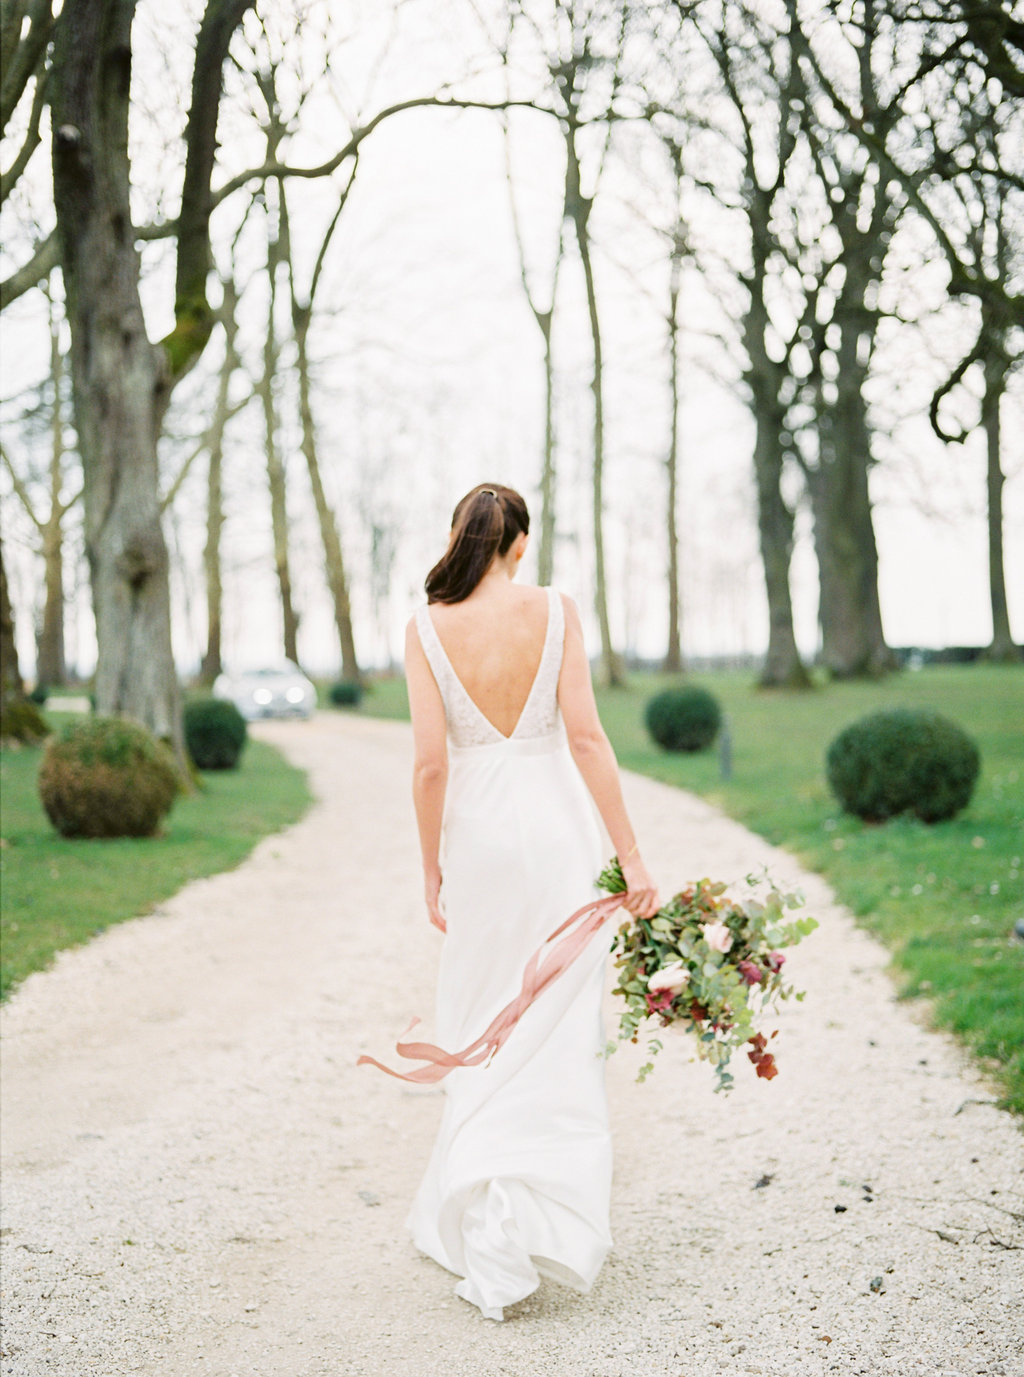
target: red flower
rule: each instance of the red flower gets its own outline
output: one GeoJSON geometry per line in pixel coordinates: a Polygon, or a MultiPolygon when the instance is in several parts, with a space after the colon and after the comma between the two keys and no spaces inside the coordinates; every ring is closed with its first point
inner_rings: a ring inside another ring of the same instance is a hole
{"type": "Polygon", "coordinates": [[[652,993],[648,991],[645,995],[648,1012],[650,1014],[667,1010],[671,1007],[677,992],[670,989],[663,989],[652,993]]]}
{"type": "Polygon", "coordinates": [[[749,960],[746,959],[739,962],[737,966],[738,971],[745,983],[749,986],[760,984],[763,978],[763,973],[757,965],[749,960]]]}
{"type": "Polygon", "coordinates": [[[708,1017],[708,1009],[695,999],[691,1001],[689,1010],[691,1019],[698,1024],[708,1017]]]}
{"type": "MultiPolygon", "coordinates": [[[[761,1078],[772,1079],[779,1073],[772,1053],[766,1052],[767,1040],[763,1034],[759,1033],[748,1040],[751,1048],[747,1054],[750,1060],[754,1064],[757,1076],[761,1078]]],[[[775,1037],[775,1031],[771,1036],[775,1037]]]]}
{"type": "Polygon", "coordinates": [[[776,951],[771,951],[766,959],[766,964],[772,972],[777,973],[781,968],[786,959],[783,953],[776,951]]]}

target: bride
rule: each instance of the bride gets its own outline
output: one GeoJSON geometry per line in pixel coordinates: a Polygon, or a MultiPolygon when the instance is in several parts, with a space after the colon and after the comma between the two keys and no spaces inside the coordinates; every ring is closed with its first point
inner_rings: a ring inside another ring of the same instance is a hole
{"type": "MultiPolygon", "coordinates": [[[[427,600],[407,625],[406,669],[415,747],[413,791],[422,851],[427,914],[445,936],[438,978],[436,1025],[442,1047],[459,1048],[472,1041],[518,992],[526,961],[558,924],[597,895],[596,878],[606,858],[597,820],[598,813],[622,862],[628,889],[623,905],[637,916],[652,916],[660,904],[624,807],[615,757],[598,718],[577,608],[571,599],[551,588],[521,587],[513,582],[528,541],[529,515],[520,494],[496,483],[473,488],[455,507],[448,550],[426,577],[427,600]]],[[[455,1292],[492,1320],[537,1289],[541,1275],[586,1292],[612,1244],[608,1219],[612,1162],[605,1087],[601,1006],[608,941],[604,929],[591,937],[579,958],[528,1007],[506,1042],[486,1065],[457,1067],[446,1076],[443,1121],[408,1221],[416,1247],[460,1278],[455,1292]]]]}

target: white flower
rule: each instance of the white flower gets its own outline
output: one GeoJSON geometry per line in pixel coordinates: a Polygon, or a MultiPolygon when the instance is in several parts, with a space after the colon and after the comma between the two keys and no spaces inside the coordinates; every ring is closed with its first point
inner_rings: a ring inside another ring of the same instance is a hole
{"type": "Polygon", "coordinates": [[[717,922],[704,925],[704,939],[712,950],[723,953],[727,953],[731,947],[733,939],[730,930],[724,923],[717,922]]]}
{"type": "Polygon", "coordinates": [[[689,972],[683,964],[678,961],[653,973],[649,978],[647,983],[648,991],[652,993],[661,990],[669,990],[677,993],[688,984],[690,977],[689,972]]]}

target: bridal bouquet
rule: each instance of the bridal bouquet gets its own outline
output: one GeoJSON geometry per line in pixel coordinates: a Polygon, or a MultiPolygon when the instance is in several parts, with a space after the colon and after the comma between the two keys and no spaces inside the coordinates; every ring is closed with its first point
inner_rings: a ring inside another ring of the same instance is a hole
{"type": "MultiPolygon", "coordinates": [[[[619,977],[614,993],[623,997],[627,1007],[621,1015],[618,1041],[638,1042],[642,1024],[656,1018],[660,1027],[695,1033],[697,1055],[716,1069],[716,1091],[729,1090],[734,1080],[728,1069],[731,1056],[745,1047],[759,1077],[773,1079],[778,1069],[764,1033],[757,1029],[757,1020],[784,999],[804,997],[782,979],[783,947],[794,945],[819,926],[813,917],[786,919],[785,912],[803,906],[800,894],[781,892],[767,876],[746,877],[753,892],[763,883],[766,890],[740,901],[727,897],[725,884],[703,879],[670,899],[651,919],[632,918],[620,926],[611,942],[619,977]]],[[[601,873],[597,885],[611,894],[623,893],[627,889],[617,857],[601,873]]],[[[647,1042],[652,1059],[664,1044],[655,1036],[647,1042]]],[[[639,1070],[638,1079],[644,1080],[654,1067],[650,1060],[639,1070]]],[[[616,1050],[616,1040],[606,1046],[606,1056],[616,1050]]]]}

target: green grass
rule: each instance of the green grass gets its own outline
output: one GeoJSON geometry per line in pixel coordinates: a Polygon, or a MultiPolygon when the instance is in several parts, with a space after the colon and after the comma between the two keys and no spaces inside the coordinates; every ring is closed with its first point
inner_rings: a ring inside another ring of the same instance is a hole
{"type": "Polygon", "coordinates": [[[3,794],[2,904],[0,922],[3,961],[0,990],[4,996],[26,975],[47,965],[56,951],[85,941],[112,924],[147,912],[191,880],[232,868],[245,858],[259,839],[300,818],[311,800],[304,775],[267,744],[250,740],[238,770],[203,774],[204,789],[176,802],[160,836],[151,839],[65,840],[52,829],[40,805],[35,781],[42,749],[5,750],[0,755],[0,784],[3,794]]]}
{"type": "MultiPolygon", "coordinates": [[[[627,688],[597,692],[602,719],[622,765],[701,794],[772,842],[786,847],[829,880],[841,901],[892,951],[901,993],[929,997],[936,1023],[956,1031],[1003,1083],[1006,1105],[1024,1115],[1024,945],[1011,936],[1015,919],[1024,916],[1024,674],[1018,667],[980,666],[933,667],[893,676],[878,683],[835,683],[804,694],[756,691],[752,676],[739,674],[693,675],[691,681],[712,690],[724,707],[732,743],[732,778],[723,781],[719,749],[695,755],[666,755],[650,741],[643,725],[644,703],[670,680],[654,675],[635,675],[627,688]],[[905,818],[872,827],[841,813],[824,778],[824,750],[845,724],[875,708],[928,705],[958,721],[976,739],[982,754],[982,772],[971,805],[954,820],[929,826],[905,818]]],[[[365,699],[363,710],[387,717],[408,716],[402,681],[388,681],[365,699]]],[[[680,881],[698,877],[700,857],[680,856],[680,881]]]]}

